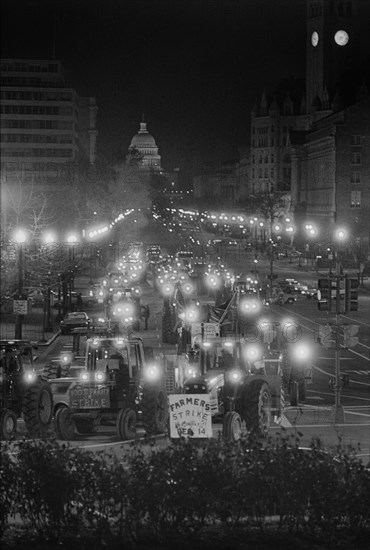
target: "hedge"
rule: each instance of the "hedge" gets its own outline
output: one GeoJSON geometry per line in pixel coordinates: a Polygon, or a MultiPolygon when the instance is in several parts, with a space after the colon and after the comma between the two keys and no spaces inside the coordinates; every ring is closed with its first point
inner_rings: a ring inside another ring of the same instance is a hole
{"type": "Polygon", "coordinates": [[[0,511],[2,534],[2,548],[28,548],[44,550],[51,548],[107,549],[130,548],[208,548],[228,548],[231,540],[235,548],[269,548],[273,539],[275,548],[366,548],[370,532],[370,470],[357,458],[354,449],[344,447],[340,441],[335,449],[326,452],[319,440],[313,440],[309,450],[301,450],[298,436],[287,436],[283,431],[276,438],[261,442],[246,438],[234,444],[226,443],[221,439],[199,440],[181,440],[164,449],[156,450],[154,444],[149,452],[137,445],[121,451],[121,459],[107,452],[97,454],[51,440],[25,440],[16,445],[8,442],[2,445],[0,511]]]}

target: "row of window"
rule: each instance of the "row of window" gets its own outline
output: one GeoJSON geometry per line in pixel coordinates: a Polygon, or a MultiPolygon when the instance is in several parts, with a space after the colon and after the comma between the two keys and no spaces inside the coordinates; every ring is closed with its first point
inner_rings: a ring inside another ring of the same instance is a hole
{"type": "MultiPolygon", "coordinates": [[[[270,129],[270,133],[274,133],[274,125],[269,126],[271,127],[266,126],[264,127],[252,127],[252,133],[254,136],[256,132],[259,135],[264,135],[268,134],[269,127],[270,129]]],[[[292,125],[288,126],[283,124],[282,129],[283,133],[288,133],[288,131],[292,131],[294,129],[292,125]]]]}
{"type": "MultiPolygon", "coordinates": [[[[13,76],[9,77],[3,76],[1,78],[1,85],[6,86],[39,87],[51,87],[55,88],[56,84],[54,81],[48,81],[42,78],[34,77],[21,77],[13,76]]],[[[58,82],[57,87],[61,87],[62,82],[58,82]]]]}
{"type": "Polygon", "coordinates": [[[0,141],[6,143],[63,143],[68,144],[73,142],[73,138],[70,134],[64,135],[54,135],[36,134],[0,134],[0,141]]]}
{"type": "Polygon", "coordinates": [[[18,90],[2,90],[0,96],[2,100],[20,100],[43,101],[72,101],[72,95],[71,91],[51,90],[34,91],[18,90]]]}
{"type": "Polygon", "coordinates": [[[11,128],[15,129],[19,128],[24,129],[49,129],[72,130],[73,128],[73,121],[71,120],[66,121],[62,120],[57,121],[55,120],[1,120],[1,128],[11,128]]]}
{"type": "Polygon", "coordinates": [[[267,137],[265,138],[252,139],[252,147],[266,147],[270,146],[274,147],[274,146],[279,144],[284,147],[286,147],[288,143],[288,137],[287,135],[283,135],[280,140],[275,141],[274,136],[271,136],[269,141],[267,137]]]}
{"type": "MultiPolygon", "coordinates": [[[[332,16],[336,15],[340,17],[347,16],[352,16],[353,12],[352,7],[352,3],[350,0],[346,2],[337,2],[331,1],[329,5],[329,15],[332,16]]],[[[322,15],[322,7],[321,3],[317,2],[312,4],[309,9],[309,17],[318,17],[322,15]]]]}
{"type": "Polygon", "coordinates": [[[1,114],[12,114],[47,115],[54,115],[65,116],[72,115],[73,111],[72,107],[62,106],[64,107],[39,105],[35,106],[29,105],[1,105],[1,114]]]}
{"type": "Polygon", "coordinates": [[[1,153],[3,157],[73,157],[73,149],[26,149],[22,150],[2,149],[1,153]]]}
{"type": "Polygon", "coordinates": [[[7,71],[12,72],[46,72],[53,73],[58,72],[58,64],[54,63],[44,64],[37,64],[33,63],[33,64],[18,62],[1,62],[1,72],[7,71]]]}

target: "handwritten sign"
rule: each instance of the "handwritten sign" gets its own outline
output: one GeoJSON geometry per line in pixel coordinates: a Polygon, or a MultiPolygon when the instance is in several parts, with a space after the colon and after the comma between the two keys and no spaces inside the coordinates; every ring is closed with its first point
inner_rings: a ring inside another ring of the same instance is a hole
{"type": "Polygon", "coordinates": [[[70,389],[70,407],[73,409],[93,409],[110,408],[110,396],[108,387],[98,386],[91,385],[91,386],[78,385],[70,389]]]}
{"type": "Polygon", "coordinates": [[[171,394],[169,398],[170,430],[170,438],[208,438],[212,437],[212,428],[211,411],[210,396],[207,394],[171,394]]]}

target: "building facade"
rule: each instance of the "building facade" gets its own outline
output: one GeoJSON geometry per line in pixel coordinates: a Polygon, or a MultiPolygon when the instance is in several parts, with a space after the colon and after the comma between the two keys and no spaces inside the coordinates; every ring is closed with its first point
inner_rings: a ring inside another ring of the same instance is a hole
{"type": "Polygon", "coordinates": [[[148,132],[146,123],[143,116],[140,123],[140,127],[139,131],[132,139],[129,147],[128,160],[134,155],[138,155],[138,165],[140,169],[145,172],[150,172],[159,173],[163,172],[161,165],[161,157],[158,153],[158,149],[154,137],[148,132]]]}
{"type": "Polygon", "coordinates": [[[370,183],[369,161],[370,149],[370,117],[369,108],[370,72],[365,60],[370,58],[369,47],[364,47],[364,15],[361,11],[362,3],[355,0],[344,2],[337,0],[324,0],[320,2],[308,0],[307,8],[307,62],[306,91],[310,121],[308,128],[304,131],[292,132],[290,138],[290,148],[292,160],[292,207],[297,226],[301,227],[308,220],[317,226],[318,234],[324,239],[333,233],[335,227],[343,226],[351,237],[351,243],[360,240],[365,248],[369,243],[369,229],[370,207],[369,201],[370,183]]]}
{"type": "Polygon", "coordinates": [[[21,177],[23,181],[43,184],[56,181],[61,173],[65,164],[81,161],[93,164],[95,160],[97,133],[96,125],[98,108],[94,97],[80,97],[74,89],[65,83],[61,62],[56,60],[1,59],[1,164],[2,176],[9,180],[15,177],[21,177]]]}

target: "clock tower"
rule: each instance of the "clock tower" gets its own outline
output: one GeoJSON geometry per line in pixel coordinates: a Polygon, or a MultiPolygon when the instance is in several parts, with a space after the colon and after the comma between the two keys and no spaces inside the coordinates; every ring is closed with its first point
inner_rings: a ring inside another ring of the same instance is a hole
{"type": "Polygon", "coordinates": [[[341,79],[348,69],[356,67],[361,56],[360,34],[356,32],[360,20],[359,5],[360,0],[307,0],[307,24],[306,81],[306,102],[308,113],[314,110],[328,110],[334,97],[341,79]]]}

